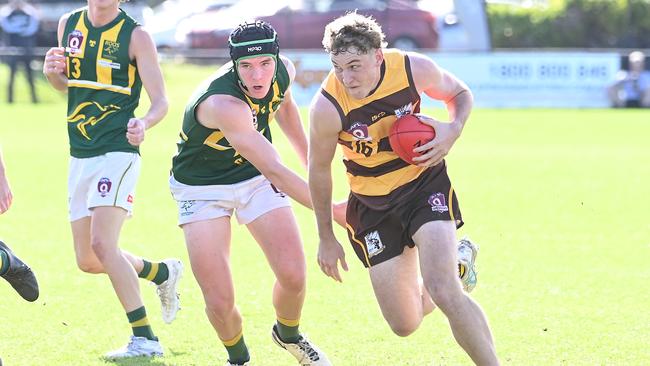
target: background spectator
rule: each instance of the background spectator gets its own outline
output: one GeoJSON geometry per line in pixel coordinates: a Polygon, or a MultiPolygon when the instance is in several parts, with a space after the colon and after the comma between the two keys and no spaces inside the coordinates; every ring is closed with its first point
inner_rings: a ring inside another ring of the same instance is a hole
{"type": "Polygon", "coordinates": [[[39,26],[39,18],[35,9],[24,0],[11,0],[7,6],[3,7],[0,11],[0,25],[5,34],[6,44],[10,47],[16,47],[16,53],[7,57],[8,64],[10,68],[10,76],[8,86],[8,102],[13,103],[13,96],[15,76],[19,63],[23,63],[31,92],[31,97],[33,104],[38,102],[30,63],[32,59],[33,50],[36,40],[36,36],[39,26]]]}
{"type": "Polygon", "coordinates": [[[628,55],[629,62],[629,66],[627,70],[621,70],[615,83],[611,85],[608,91],[610,100],[613,107],[641,108],[650,108],[650,71],[645,69],[645,55],[639,51],[634,51],[628,55]]]}

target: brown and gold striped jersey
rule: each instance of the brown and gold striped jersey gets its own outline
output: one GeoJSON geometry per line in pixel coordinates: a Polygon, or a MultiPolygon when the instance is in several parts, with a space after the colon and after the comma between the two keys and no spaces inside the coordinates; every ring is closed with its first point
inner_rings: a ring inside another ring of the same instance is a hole
{"type": "Polygon", "coordinates": [[[342,121],[342,129],[338,141],[342,149],[349,182],[352,193],[369,206],[386,206],[398,195],[408,194],[409,189],[398,189],[416,180],[427,169],[405,163],[391,149],[388,138],[390,128],[397,118],[407,114],[419,113],[420,107],[420,97],[413,80],[408,56],[399,50],[384,49],[384,61],[381,66],[381,76],[377,87],[364,99],[354,99],[347,94],[343,85],[336,77],[332,70],[321,86],[321,92],[336,108],[342,121]]]}

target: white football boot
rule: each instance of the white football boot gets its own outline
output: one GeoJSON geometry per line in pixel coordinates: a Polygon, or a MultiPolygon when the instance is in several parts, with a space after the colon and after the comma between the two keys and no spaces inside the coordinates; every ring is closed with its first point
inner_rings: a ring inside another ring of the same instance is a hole
{"type": "Polygon", "coordinates": [[[286,343],[281,340],[277,331],[277,328],[274,324],[272,331],[272,338],[275,343],[286,350],[297,359],[300,366],[332,366],[326,355],[305,337],[301,334],[297,343],[286,343]]]}
{"type": "Polygon", "coordinates": [[[161,261],[166,264],[169,272],[169,276],[167,280],[161,284],[157,286],[156,291],[160,299],[161,305],[161,311],[162,317],[165,323],[170,324],[176,317],[177,312],[180,308],[179,296],[177,286],[179,281],[182,276],[183,266],[180,260],[176,259],[166,259],[161,261]]]}
{"type": "Polygon", "coordinates": [[[163,356],[163,348],[159,341],[152,340],[142,337],[131,336],[128,344],[121,348],[110,352],[105,355],[106,358],[111,360],[135,357],[148,357],[163,356]]]}
{"type": "Polygon", "coordinates": [[[228,362],[224,365],[227,366],[251,366],[250,361],[248,362],[243,363],[245,364],[234,364],[229,361],[226,361],[228,362]]]}
{"type": "Polygon", "coordinates": [[[475,266],[475,262],[479,248],[477,245],[470,241],[469,237],[464,237],[459,242],[458,246],[459,270],[459,274],[464,290],[469,293],[474,289],[477,283],[477,272],[475,266]]]}

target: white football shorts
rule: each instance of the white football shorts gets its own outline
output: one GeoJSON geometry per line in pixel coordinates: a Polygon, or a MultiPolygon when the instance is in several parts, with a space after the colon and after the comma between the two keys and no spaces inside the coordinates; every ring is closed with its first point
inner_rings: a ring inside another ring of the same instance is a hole
{"type": "Polygon", "coordinates": [[[228,185],[187,185],[175,180],[172,174],[169,180],[173,198],[177,201],[179,211],[178,220],[179,226],[189,223],[207,220],[226,216],[230,217],[235,213],[237,219],[240,224],[247,224],[266,213],[277,208],[291,206],[290,200],[285,193],[278,191],[265,177],[261,175],[239,183],[228,185]]]}
{"type": "Polygon", "coordinates": [[[69,217],[71,222],[91,215],[91,211],[94,207],[105,206],[121,207],[127,211],[128,216],[132,216],[132,210],[136,184],[140,172],[141,158],[138,153],[122,152],[110,152],[103,155],[89,158],[79,158],[71,157],[69,169],[68,186],[69,217]]]}

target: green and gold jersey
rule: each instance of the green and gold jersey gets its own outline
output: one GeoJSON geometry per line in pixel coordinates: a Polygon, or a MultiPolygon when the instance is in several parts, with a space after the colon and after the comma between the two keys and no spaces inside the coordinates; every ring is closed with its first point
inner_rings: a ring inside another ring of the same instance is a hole
{"type": "Polygon", "coordinates": [[[196,90],[186,107],[178,147],[178,154],[173,158],[172,171],[175,179],[182,183],[190,185],[213,185],[234,184],[252,178],[261,174],[256,168],[233,148],[220,130],[208,128],[201,124],[196,117],[196,107],[207,98],[213,95],[229,95],[244,101],[250,108],[253,122],[256,129],[270,142],[272,141],[269,123],[278,109],[289,86],[290,80],[284,63],[278,59],[278,65],[277,76],[266,96],[262,99],[257,99],[247,96],[240,87],[238,78],[231,62],[221,67],[213,77],[209,79],[196,90]]]}
{"type": "Polygon", "coordinates": [[[134,111],[138,105],[142,86],[135,62],[129,58],[129,47],[132,32],[139,24],[121,10],[118,16],[111,22],[99,28],[94,28],[88,18],[87,9],[83,8],[71,14],[67,22],[61,43],[65,48],[68,83],[68,111],[67,116],[70,145],[70,153],[73,157],[84,158],[96,156],[115,151],[138,152],[138,148],[129,144],[126,138],[126,127],[130,118],[134,117],[134,111]]]}

